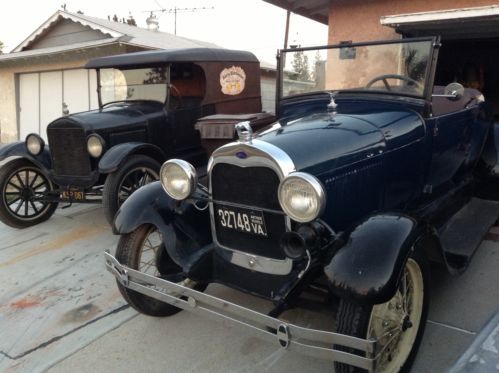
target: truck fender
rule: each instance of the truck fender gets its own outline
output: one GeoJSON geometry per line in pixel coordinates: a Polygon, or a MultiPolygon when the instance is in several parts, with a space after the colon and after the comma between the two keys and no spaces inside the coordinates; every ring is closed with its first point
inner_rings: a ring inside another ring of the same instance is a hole
{"type": "Polygon", "coordinates": [[[139,188],[125,201],[114,217],[113,234],[128,234],[143,224],[152,224],[161,232],[166,250],[170,256],[178,265],[185,266],[193,253],[212,242],[208,209],[201,210],[196,208],[189,202],[179,202],[169,197],[163,189],[160,182],[156,181],[139,188]]]}
{"type": "Polygon", "coordinates": [[[10,157],[21,157],[26,159],[30,161],[48,175],[52,167],[51,163],[51,159],[49,150],[47,146],[44,147],[43,151],[39,154],[35,156],[28,152],[26,147],[25,142],[14,142],[0,147],[0,161],[10,157]]]}
{"type": "Polygon", "coordinates": [[[418,223],[415,219],[401,214],[383,214],[381,215],[371,216],[355,227],[346,240],[344,245],[335,253],[332,259],[324,268],[332,292],[339,297],[350,299],[359,303],[370,304],[378,304],[386,302],[392,298],[396,292],[405,262],[411,251],[419,249],[418,241],[423,237],[427,231],[426,226],[418,223]]]}
{"type": "Polygon", "coordinates": [[[123,164],[127,157],[133,154],[143,154],[151,157],[161,163],[162,163],[166,160],[166,156],[160,148],[151,144],[140,142],[128,142],[113,146],[107,151],[104,154],[100,160],[98,166],[100,174],[106,174],[114,172],[123,164]]]}

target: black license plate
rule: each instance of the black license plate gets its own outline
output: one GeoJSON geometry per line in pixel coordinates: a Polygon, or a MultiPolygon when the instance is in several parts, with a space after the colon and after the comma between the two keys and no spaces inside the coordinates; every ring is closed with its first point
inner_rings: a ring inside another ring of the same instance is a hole
{"type": "Polygon", "coordinates": [[[215,206],[215,215],[221,228],[236,230],[245,233],[254,234],[260,236],[267,237],[267,233],[263,213],[261,210],[253,210],[242,208],[229,206],[215,206]]]}

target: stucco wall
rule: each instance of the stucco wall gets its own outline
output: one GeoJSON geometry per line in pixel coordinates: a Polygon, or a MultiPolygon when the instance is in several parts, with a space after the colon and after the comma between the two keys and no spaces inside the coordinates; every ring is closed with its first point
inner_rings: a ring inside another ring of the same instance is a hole
{"type": "Polygon", "coordinates": [[[346,41],[350,40],[354,42],[379,39],[391,39],[399,37],[392,28],[380,25],[380,17],[389,15],[440,10],[483,6],[497,4],[497,1],[485,0],[436,0],[432,1],[424,0],[373,0],[369,1],[361,0],[336,0],[331,2],[329,14],[329,44],[335,44],[341,41],[346,41]]]}

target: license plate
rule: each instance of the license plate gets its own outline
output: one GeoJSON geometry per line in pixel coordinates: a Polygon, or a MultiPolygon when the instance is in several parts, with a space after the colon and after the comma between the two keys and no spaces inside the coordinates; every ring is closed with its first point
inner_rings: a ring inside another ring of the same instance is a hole
{"type": "Polygon", "coordinates": [[[252,210],[241,208],[222,206],[217,206],[215,214],[221,227],[227,229],[231,229],[246,233],[253,234],[260,236],[267,237],[267,233],[263,213],[261,210],[252,210]]]}
{"type": "Polygon", "coordinates": [[[75,201],[85,200],[85,193],[82,191],[74,190],[71,190],[67,191],[62,191],[61,194],[61,198],[63,199],[75,201]]]}

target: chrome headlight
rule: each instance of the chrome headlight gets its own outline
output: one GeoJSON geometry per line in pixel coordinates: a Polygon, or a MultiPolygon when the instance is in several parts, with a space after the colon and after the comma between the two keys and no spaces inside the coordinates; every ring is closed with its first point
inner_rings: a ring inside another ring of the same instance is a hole
{"type": "Polygon", "coordinates": [[[294,172],[281,181],[278,191],[278,197],[281,207],[288,216],[295,221],[304,223],[312,221],[321,215],[325,207],[326,201],[324,189],[320,181],[312,175],[301,172],[294,172]]]}
{"type": "Polygon", "coordinates": [[[161,183],[164,189],[169,196],[176,200],[185,200],[193,193],[197,185],[197,175],[194,167],[189,163],[183,160],[177,159],[172,159],[165,162],[162,166],[160,172],[160,177],[161,183]]]}
{"type": "Polygon", "coordinates": [[[43,151],[44,147],[44,140],[38,135],[34,133],[33,133],[26,135],[25,144],[28,151],[28,152],[35,156],[39,154],[43,151]]]}
{"type": "Polygon", "coordinates": [[[87,137],[87,151],[91,156],[95,158],[99,158],[102,154],[104,150],[105,143],[101,136],[97,134],[92,134],[87,137]]]}

